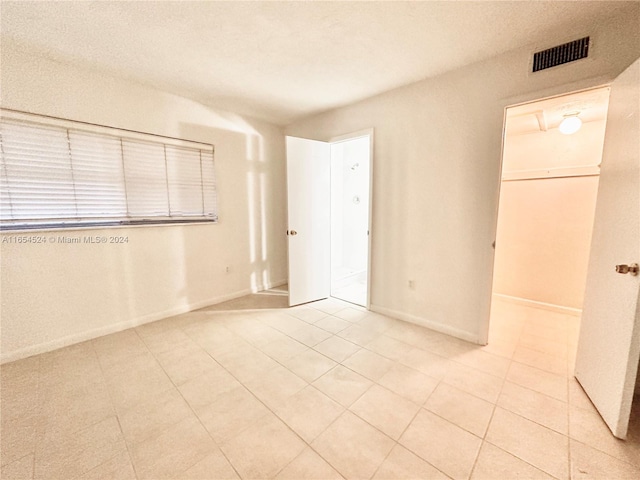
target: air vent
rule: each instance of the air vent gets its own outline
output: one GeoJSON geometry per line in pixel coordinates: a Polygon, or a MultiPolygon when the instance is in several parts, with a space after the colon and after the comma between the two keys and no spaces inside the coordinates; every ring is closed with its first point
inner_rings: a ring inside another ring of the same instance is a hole
{"type": "Polygon", "coordinates": [[[533,65],[532,72],[536,72],[563,64],[575,61],[587,57],[589,49],[589,37],[585,37],[580,39],[570,42],[545,50],[535,53],[533,57],[533,65]]]}

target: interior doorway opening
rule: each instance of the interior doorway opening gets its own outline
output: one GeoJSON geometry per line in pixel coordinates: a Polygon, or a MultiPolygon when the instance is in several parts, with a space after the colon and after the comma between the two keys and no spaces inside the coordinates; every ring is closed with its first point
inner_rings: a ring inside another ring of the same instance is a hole
{"type": "Polygon", "coordinates": [[[526,365],[560,375],[572,377],[588,266],[607,116],[609,87],[601,87],[506,108],[501,181],[489,335],[490,347],[526,365]],[[579,127],[574,131],[564,128],[571,123],[579,127]]]}
{"type": "Polygon", "coordinates": [[[331,144],[331,287],[331,296],[364,307],[368,307],[370,192],[371,166],[371,136],[367,134],[334,141],[331,144]]]}

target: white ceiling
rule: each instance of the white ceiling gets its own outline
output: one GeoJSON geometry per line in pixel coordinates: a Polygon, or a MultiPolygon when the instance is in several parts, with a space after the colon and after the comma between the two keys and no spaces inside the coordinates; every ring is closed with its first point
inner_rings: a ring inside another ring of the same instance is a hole
{"type": "Polygon", "coordinates": [[[531,1],[294,2],[206,2],[115,2],[14,2],[1,0],[1,37],[35,49],[56,60],[91,68],[191,98],[211,106],[260,117],[279,124],[286,124],[305,116],[354,102],[379,93],[526,45],[548,46],[574,39],[566,37],[578,27],[583,31],[603,18],[630,6],[629,2],[531,1]]]}

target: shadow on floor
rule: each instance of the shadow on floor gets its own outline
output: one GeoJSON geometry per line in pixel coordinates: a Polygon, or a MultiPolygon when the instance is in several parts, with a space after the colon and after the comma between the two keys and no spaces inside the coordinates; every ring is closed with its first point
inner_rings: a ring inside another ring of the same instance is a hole
{"type": "Polygon", "coordinates": [[[198,311],[222,311],[255,310],[281,309],[289,307],[288,298],[288,285],[281,286],[259,292],[201,309],[198,311]]]}

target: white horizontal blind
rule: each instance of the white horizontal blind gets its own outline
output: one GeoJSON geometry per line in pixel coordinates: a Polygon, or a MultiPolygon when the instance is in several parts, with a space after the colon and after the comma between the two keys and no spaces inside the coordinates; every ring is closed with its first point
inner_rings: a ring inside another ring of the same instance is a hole
{"type": "Polygon", "coordinates": [[[46,124],[38,117],[37,123],[23,119],[27,114],[20,114],[21,119],[5,118],[0,119],[0,225],[2,229],[15,229],[94,225],[105,225],[199,221],[217,221],[217,210],[212,148],[204,145],[144,134],[139,134],[134,138],[122,137],[122,131],[103,127],[88,127],[98,131],[87,131],[81,123],[74,129],[75,122],[50,120],[51,124],[46,124]]]}
{"type": "Polygon", "coordinates": [[[37,220],[42,219],[56,219],[73,218],[77,216],[75,197],[67,131],[59,128],[2,123],[2,161],[7,180],[5,187],[10,200],[9,218],[16,220],[23,219],[37,220]]]}
{"type": "Polygon", "coordinates": [[[147,218],[169,216],[166,168],[164,153],[164,145],[123,140],[122,145],[124,160],[128,202],[130,214],[137,217],[147,218]]]}
{"type": "Polygon", "coordinates": [[[121,143],[119,139],[103,135],[71,131],[69,134],[75,191],[79,218],[110,218],[117,219],[127,216],[127,207],[123,168],[121,143]]]}
{"type": "Polygon", "coordinates": [[[190,216],[195,212],[204,210],[201,166],[200,151],[181,147],[165,146],[166,155],[168,180],[170,199],[170,214],[190,216]]]}
{"type": "Polygon", "coordinates": [[[213,152],[209,151],[201,151],[201,164],[203,183],[203,199],[205,215],[210,215],[215,218],[218,210],[217,203],[217,195],[214,168],[214,161],[213,152]]]}

